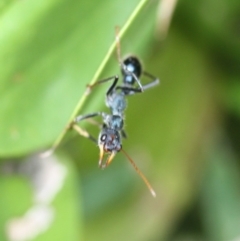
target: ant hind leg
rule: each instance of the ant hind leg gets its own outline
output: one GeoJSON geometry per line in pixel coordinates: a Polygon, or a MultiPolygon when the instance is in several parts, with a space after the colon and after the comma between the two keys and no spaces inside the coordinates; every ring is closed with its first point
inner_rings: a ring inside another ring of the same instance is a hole
{"type": "Polygon", "coordinates": [[[87,89],[89,94],[93,88],[100,84],[113,80],[113,82],[111,86],[109,88],[106,94],[106,95],[110,95],[113,91],[117,84],[119,78],[116,74],[115,76],[112,76],[108,78],[101,80],[98,81],[91,85],[87,85],[87,89]]]}
{"type": "Polygon", "coordinates": [[[149,78],[153,80],[149,83],[143,86],[143,90],[147,90],[146,89],[154,87],[160,83],[158,82],[160,82],[158,78],[149,73],[145,71],[144,70],[143,75],[144,75],[149,78]]]}

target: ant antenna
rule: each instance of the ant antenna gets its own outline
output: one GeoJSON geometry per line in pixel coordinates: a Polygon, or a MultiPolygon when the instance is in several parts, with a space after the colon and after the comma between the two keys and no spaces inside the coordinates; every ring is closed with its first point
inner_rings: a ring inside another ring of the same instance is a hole
{"type": "Polygon", "coordinates": [[[135,163],[126,152],[122,149],[121,150],[127,158],[134,168],[139,175],[143,180],[151,193],[153,197],[156,197],[156,194],[154,190],[149,182],[142,172],[141,172],[135,163]]]}

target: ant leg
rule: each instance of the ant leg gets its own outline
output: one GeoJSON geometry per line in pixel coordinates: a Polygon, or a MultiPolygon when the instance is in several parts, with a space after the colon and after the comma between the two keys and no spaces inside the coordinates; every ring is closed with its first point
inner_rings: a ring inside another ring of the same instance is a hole
{"type": "Polygon", "coordinates": [[[77,116],[74,120],[74,123],[77,123],[85,119],[91,118],[97,116],[103,116],[103,113],[101,112],[97,112],[93,113],[85,115],[81,115],[77,116]]]}
{"type": "Polygon", "coordinates": [[[111,95],[111,94],[116,86],[119,79],[119,77],[118,76],[114,76],[114,82],[113,83],[108,90],[106,94],[107,96],[111,95]]]}
{"type": "Polygon", "coordinates": [[[99,116],[101,116],[103,120],[104,123],[108,123],[109,121],[109,117],[110,115],[106,113],[102,112],[96,112],[94,113],[93,113],[85,115],[80,115],[75,118],[72,124],[74,124],[80,122],[80,121],[90,119],[90,123],[91,121],[93,125],[94,124],[98,126],[102,126],[99,123],[92,120],[92,117],[99,116]]]}
{"type": "Polygon", "coordinates": [[[144,75],[149,78],[153,80],[153,81],[143,86],[143,90],[145,90],[149,88],[151,88],[155,86],[160,82],[158,78],[149,73],[145,71],[144,70],[143,75],[144,75]]]}
{"type": "Polygon", "coordinates": [[[89,85],[87,86],[89,90],[91,90],[96,86],[103,83],[113,80],[113,82],[109,89],[108,90],[106,95],[107,95],[111,94],[113,90],[117,84],[119,78],[116,74],[115,76],[112,76],[108,78],[101,80],[98,81],[91,85],[89,85]]]}
{"type": "Polygon", "coordinates": [[[95,119],[90,118],[85,120],[89,122],[87,123],[89,123],[96,126],[100,128],[102,128],[102,123],[98,123],[100,122],[93,120],[95,119]]]}
{"type": "MultiPolygon", "coordinates": [[[[147,72],[144,71],[143,74],[144,75],[153,80],[153,81],[147,84],[142,86],[141,84],[140,87],[140,88],[127,87],[123,86],[117,86],[116,89],[120,89],[126,92],[125,94],[128,95],[132,95],[137,93],[141,93],[147,89],[151,88],[157,85],[158,83],[159,85],[159,79],[152,75],[147,72]]],[[[139,82],[140,82],[136,76],[134,75],[133,75],[136,80],[137,78],[139,84],[139,82]]]]}
{"type": "Polygon", "coordinates": [[[72,127],[74,130],[78,132],[78,134],[79,134],[84,137],[92,141],[96,144],[97,144],[97,139],[95,138],[85,130],[80,127],[76,124],[73,124],[72,127]]]}
{"type": "Polygon", "coordinates": [[[125,95],[132,95],[136,93],[142,93],[143,92],[142,89],[138,88],[129,87],[121,86],[117,86],[116,89],[120,89],[128,93],[125,93],[125,95]]]}
{"type": "Polygon", "coordinates": [[[97,139],[95,138],[89,133],[76,124],[77,123],[85,119],[89,119],[93,117],[101,115],[101,116],[105,115],[101,112],[94,112],[96,113],[92,113],[87,115],[81,115],[76,117],[73,122],[71,126],[74,130],[78,132],[81,136],[85,136],[84,137],[89,139],[95,143],[97,144],[97,139]]]}
{"type": "Polygon", "coordinates": [[[122,129],[121,132],[122,137],[126,139],[127,139],[127,135],[125,131],[122,129]]]}

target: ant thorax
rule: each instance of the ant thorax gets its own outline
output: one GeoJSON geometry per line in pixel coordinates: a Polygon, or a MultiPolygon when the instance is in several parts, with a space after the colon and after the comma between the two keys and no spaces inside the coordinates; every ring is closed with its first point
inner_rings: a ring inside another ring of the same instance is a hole
{"type": "Polygon", "coordinates": [[[122,116],[116,115],[112,115],[103,113],[103,118],[104,124],[108,127],[117,131],[119,131],[123,129],[124,124],[122,116]]]}
{"type": "Polygon", "coordinates": [[[125,110],[127,106],[127,101],[125,97],[124,93],[119,91],[120,92],[114,92],[110,95],[106,97],[106,103],[107,107],[109,107],[111,111],[112,115],[116,115],[123,116],[125,110]]]}

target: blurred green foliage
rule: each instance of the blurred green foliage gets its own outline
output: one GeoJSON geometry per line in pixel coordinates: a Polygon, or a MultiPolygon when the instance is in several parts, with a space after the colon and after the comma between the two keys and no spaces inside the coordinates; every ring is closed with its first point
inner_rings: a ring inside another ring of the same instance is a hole
{"type": "MultiPolygon", "coordinates": [[[[144,240],[188,241],[211,240],[226,241],[240,238],[240,169],[239,165],[240,123],[240,2],[236,0],[229,1],[225,0],[180,0],[177,5],[167,37],[159,42],[156,30],[156,16],[159,2],[155,1],[148,2],[133,21],[121,41],[122,56],[132,52],[140,57],[146,70],[160,78],[161,83],[158,87],[128,98],[129,104],[126,114],[126,130],[129,138],[123,141],[123,146],[148,178],[156,190],[158,196],[154,200],[140,179],[120,152],[109,167],[103,172],[97,168],[98,148],[82,137],[78,136],[72,131],[67,134],[54,157],[67,169],[67,176],[62,187],[50,205],[54,207],[56,215],[53,224],[43,233],[31,240],[115,240],[146,241],[144,240]]],[[[93,1],[52,0],[36,1],[1,1],[0,7],[0,156],[2,161],[0,168],[0,240],[8,240],[6,234],[6,225],[11,218],[22,216],[34,204],[33,195],[34,191],[31,181],[19,167],[28,161],[30,155],[51,145],[64,128],[79,99],[101,63],[114,39],[114,28],[117,24],[122,28],[140,1],[132,0],[127,2],[106,0],[100,3],[93,1]]],[[[81,110],[81,114],[104,110],[108,111],[104,105],[104,95],[107,88],[107,84],[94,89],[81,110]]],[[[107,64],[100,78],[120,74],[115,54],[107,64]]],[[[97,136],[99,129],[84,122],[82,126],[97,136]]]]}

